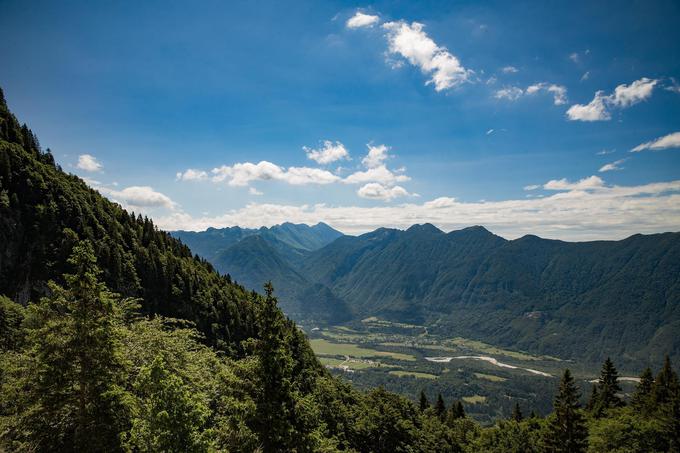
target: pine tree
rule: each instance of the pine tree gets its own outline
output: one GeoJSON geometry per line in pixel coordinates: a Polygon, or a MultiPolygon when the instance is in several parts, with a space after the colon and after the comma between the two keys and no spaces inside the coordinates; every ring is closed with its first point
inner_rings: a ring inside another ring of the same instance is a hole
{"type": "Polygon", "coordinates": [[[441,394],[438,394],[437,400],[435,406],[435,413],[439,418],[443,420],[445,416],[446,412],[446,410],[445,403],[441,394]]]}
{"type": "Polygon", "coordinates": [[[664,404],[670,401],[674,392],[678,386],[678,376],[672,368],[668,354],[665,358],[664,365],[654,381],[653,388],[653,399],[656,404],[664,404]]]}
{"type": "Polygon", "coordinates": [[[549,422],[544,440],[546,451],[553,453],[576,453],[585,452],[587,448],[587,438],[588,434],[584,418],[579,409],[579,394],[570,371],[566,369],[560,382],[559,389],[554,401],[554,412],[549,422]]]}
{"type": "Polygon", "coordinates": [[[124,431],[128,423],[127,397],[121,387],[123,380],[123,361],[121,357],[118,330],[116,326],[117,296],[109,292],[105,285],[98,280],[100,271],[96,264],[93,248],[89,241],[83,241],[75,246],[68,262],[74,269],[74,273],[65,275],[66,288],[50,283],[51,296],[30,307],[30,324],[29,341],[32,345],[33,369],[29,371],[30,379],[27,390],[30,409],[22,423],[29,445],[40,451],[106,451],[119,449],[120,433],[124,431]]]}
{"type": "Polygon", "coordinates": [[[521,422],[524,418],[519,405],[517,402],[514,407],[513,412],[511,416],[511,419],[517,422],[521,422]]]}
{"type": "Polygon", "coordinates": [[[466,417],[465,412],[462,403],[459,401],[453,401],[448,411],[447,416],[447,423],[450,427],[454,425],[454,421],[466,417]]]}
{"type": "Polygon", "coordinates": [[[262,386],[257,401],[257,411],[258,429],[264,452],[291,451],[301,440],[296,435],[294,427],[295,407],[292,380],[293,361],[290,352],[287,347],[285,323],[285,319],[277,307],[277,300],[273,295],[273,286],[269,281],[265,286],[266,297],[258,315],[259,338],[257,350],[260,362],[259,377],[262,386]]]}
{"type": "Polygon", "coordinates": [[[652,371],[648,366],[640,376],[640,382],[637,384],[635,392],[632,397],[631,404],[638,410],[648,411],[652,405],[652,400],[654,381],[652,371]]]}
{"type": "Polygon", "coordinates": [[[624,402],[618,397],[617,393],[621,392],[621,388],[618,382],[618,372],[610,358],[607,358],[603,364],[600,377],[598,383],[598,389],[599,395],[598,399],[604,410],[607,409],[621,406],[624,402]]]}
{"type": "Polygon", "coordinates": [[[428,408],[430,407],[430,404],[424,391],[422,390],[421,389],[420,396],[419,407],[421,412],[423,412],[428,408]]]}

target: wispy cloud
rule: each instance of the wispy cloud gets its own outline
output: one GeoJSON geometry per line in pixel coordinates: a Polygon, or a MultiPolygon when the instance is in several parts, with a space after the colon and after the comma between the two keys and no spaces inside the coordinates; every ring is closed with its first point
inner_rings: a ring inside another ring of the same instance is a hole
{"type": "Polygon", "coordinates": [[[503,73],[508,74],[518,73],[519,71],[516,67],[512,66],[506,66],[501,69],[501,70],[503,73]]]}
{"type": "Polygon", "coordinates": [[[672,148],[680,148],[680,132],[675,132],[656,139],[639,145],[632,149],[631,152],[639,152],[648,150],[655,151],[667,149],[672,148]]]}
{"type": "Polygon", "coordinates": [[[526,95],[534,95],[542,91],[547,92],[553,95],[553,101],[555,105],[562,105],[567,103],[567,91],[566,87],[560,85],[541,82],[529,86],[525,89],[516,86],[506,87],[495,91],[494,96],[495,98],[513,101],[517,100],[526,95]]]}
{"type": "Polygon", "coordinates": [[[625,157],[624,159],[620,159],[610,163],[606,164],[597,171],[601,172],[616,171],[624,169],[621,165],[627,160],[625,157]]]}

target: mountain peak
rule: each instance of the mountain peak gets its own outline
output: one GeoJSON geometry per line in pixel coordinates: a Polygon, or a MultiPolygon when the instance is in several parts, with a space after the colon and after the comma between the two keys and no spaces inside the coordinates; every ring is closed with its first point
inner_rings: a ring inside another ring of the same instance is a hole
{"type": "Polygon", "coordinates": [[[412,233],[431,233],[440,234],[444,232],[438,228],[430,223],[425,223],[423,224],[414,224],[405,231],[412,233]]]}

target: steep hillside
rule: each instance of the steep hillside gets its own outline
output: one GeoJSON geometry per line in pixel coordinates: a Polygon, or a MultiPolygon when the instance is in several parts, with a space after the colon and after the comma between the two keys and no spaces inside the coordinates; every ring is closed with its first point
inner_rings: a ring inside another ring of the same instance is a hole
{"type": "Polygon", "coordinates": [[[24,304],[46,294],[48,280],[60,281],[68,268],[66,260],[78,239],[89,239],[94,245],[97,260],[103,271],[102,278],[109,288],[125,296],[141,297],[144,312],[187,319],[194,322],[210,343],[226,350],[239,351],[241,341],[256,334],[254,323],[254,305],[257,299],[250,291],[232,283],[228,277],[219,275],[208,262],[193,256],[189,248],[166,233],[156,229],[151,220],[128,212],[90,188],[80,178],[63,172],[55,163],[49,150],[43,153],[35,136],[25,125],[21,126],[10,112],[0,91],[0,293],[24,304]]]}

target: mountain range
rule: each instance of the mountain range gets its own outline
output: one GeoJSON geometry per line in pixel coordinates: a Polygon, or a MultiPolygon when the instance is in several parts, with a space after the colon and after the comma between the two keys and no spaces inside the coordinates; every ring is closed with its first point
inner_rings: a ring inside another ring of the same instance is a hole
{"type": "Polygon", "coordinates": [[[475,339],[510,348],[595,363],[610,355],[631,366],[661,361],[664,353],[676,357],[680,354],[680,258],[680,233],[637,235],[618,241],[568,242],[544,239],[531,235],[514,240],[506,240],[479,226],[446,233],[429,224],[415,225],[406,230],[383,228],[358,236],[345,236],[323,224],[313,226],[286,224],[269,229],[244,230],[237,227],[196,233],[173,232],[198,254],[202,248],[218,251],[206,257],[220,272],[227,272],[246,287],[260,288],[263,282],[271,279],[281,296],[282,306],[289,316],[303,323],[346,323],[374,315],[391,321],[426,325],[432,332],[475,339]],[[321,237],[317,230],[324,230],[323,240],[284,240],[280,232],[285,231],[288,238],[321,237]],[[216,239],[225,236],[224,246],[216,239]]]}

